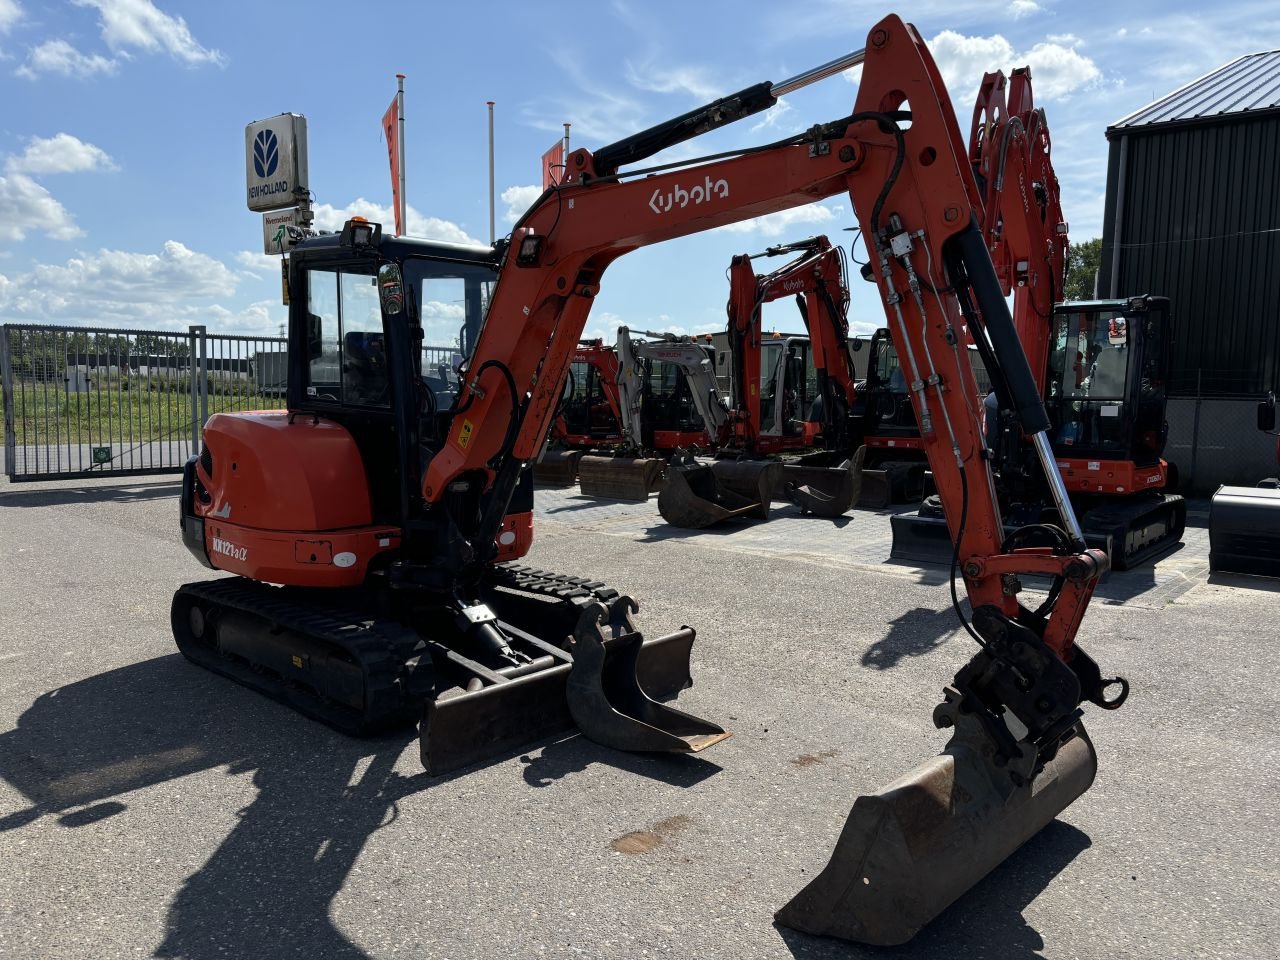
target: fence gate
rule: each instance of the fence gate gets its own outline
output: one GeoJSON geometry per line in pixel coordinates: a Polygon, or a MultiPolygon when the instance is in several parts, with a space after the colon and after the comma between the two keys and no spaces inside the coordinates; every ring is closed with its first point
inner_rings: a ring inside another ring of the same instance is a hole
{"type": "Polygon", "coordinates": [[[285,401],[286,342],[283,338],[212,335],[201,325],[184,332],[7,324],[0,329],[0,378],[3,382],[4,432],[4,470],[11,481],[152,474],[179,470],[198,445],[203,422],[214,412],[282,407],[285,401]]]}

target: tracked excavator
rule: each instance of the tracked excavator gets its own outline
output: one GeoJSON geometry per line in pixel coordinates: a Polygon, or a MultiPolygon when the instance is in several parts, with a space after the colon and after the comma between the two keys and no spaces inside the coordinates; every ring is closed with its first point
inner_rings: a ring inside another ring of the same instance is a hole
{"type": "Polygon", "coordinates": [[[728,414],[717,389],[709,347],[689,336],[641,331],[647,340],[634,339],[628,326],[619,327],[615,349],[617,358],[616,383],[624,443],[610,455],[584,455],[578,469],[580,492],[585,496],[642,502],[661,487],[666,475],[667,457],[678,450],[699,449],[708,450],[721,442],[728,414]]]}
{"type": "Polygon", "coordinates": [[[891,15],[874,26],[863,49],[781,83],[760,83],[594,152],[580,148],[567,158],[566,171],[515,224],[509,241],[485,249],[386,237],[376,224],[352,220],[339,235],[302,240],[289,256],[289,390],[287,411],[214,415],[206,424],[204,448],[184,471],[180,516],[184,540],[200,563],[234,576],[188,584],[174,595],[171,625],[187,658],[348,732],[363,733],[420,716],[422,758],[432,772],[475,763],[568,728],[618,750],[689,752],[724,740],[725,730],[661,703],[688,684],[692,629],[648,639],[637,630],[635,601],[598,581],[535,570],[520,563],[532,542],[530,471],[559,404],[569,364],[609,263],[639,247],[842,194],[852,199],[953,539],[952,586],[956,615],[979,649],[946,686],[932,720],[952,735],[942,753],[881,790],[858,798],[828,864],[776,915],[779,924],[879,945],[903,942],[1089,788],[1098,760],[1082,722],[1083,704],[1120,707],[1129,685],[1106,679],[1076,639],[1106,555],[1086,547],[1049,446],[1051,423],[1023,353],[976,217],[981,199],[941,77],[917,30],[891,15]],[[1040,524],[1035,545],[1005,535],[963,335],[965,327],[991,345],[988,367],[1000,408],[1017,417],[1060,507],[1062,527],[1040,524]],[[780,96],[859,64],[864,66],[853,112],[760,147],[645,169],[641,161],[664,149],[774,105],[780,96]],[[439,275],[496,283],[452,406],[437,405],[421,388],[421,282],[439,275]],[[1048,595],[1031,600],[1021,586],[1030,573],[1053,578],[1048,595]]]}
{"type": "MultiPolygon", "coordinates": [[[[1052,422],[1051,447],[1090,546],[1107,551],[1113,569],[1126,570],[1177,546],[1185,529],[1186,507],[1182,497],[1169,491],[1177,473],[1162,456],[1167,436],[1165,387],[1170,361],[1170,309],[1167,297],[1139,296],[1116,300],[1059,302],[1065,276],[1068,235],[1051,158],[1051,142],[1044,110],[1035,108],[1029,68],[1014,70],[1007,84],[1003,72],[986,73],[973,112],[968,158],[983,199],[980,223],[1003,293],[1013,298],[1013,320],[1052,422]]],[[[993,415],[989,427],[1009,530],[1055,516],[1056,504],[1015,421],[993,415]]],[[[940,502],[931,497],[918,513],[893,516],[893,558],[947,562],[951,546],[940,502]]],[[[974,335],[970,338],[985,362],[990,346],[974,335]]]]}
{"type": "Polygon", "coordinates": [[[728,333],[732,363],[732,398],[724,443],[715,460],[699,460],[687,452],[673,457],[658,503],[661,515],[672,525],[701,529],[737,517],[767,519],[772,499],[788,499],[806,513],[830,517],[843,515],[859,497],[864,452],[858,449],[861,436],[854,413],[856,377],[849,348],[847,271],[842,247],[833,247],[824,235],[771,247],[760,253],[734,256],[729,270],[728,333]],[[805,324],[816,382],[813,398],[804,397],[805,359],[791,342],[776,360],[772,377],[762,378],[762,359],[772,341],[763,332],[761,315],[763,304],[793,295],[805,324]],[[756,274],[753,260],[799,254],[770,273],[756,274]],[[798,454],[777,459],[774,454],[798,454]],[[806,453],[820,445],[824,451],[806,453]]]}
{"type": "Polygon", "coordinates": [[[536,482],[549,486],[571,486],[576,480],[581,459],[588,451],[617,448],[625,443],[621,420],[621,401],[617,387],[619,365],[616,350],[598,338],[581,341],[573,356],[561,401],[549,433],[548,443],[533,468],[536,482]]]}

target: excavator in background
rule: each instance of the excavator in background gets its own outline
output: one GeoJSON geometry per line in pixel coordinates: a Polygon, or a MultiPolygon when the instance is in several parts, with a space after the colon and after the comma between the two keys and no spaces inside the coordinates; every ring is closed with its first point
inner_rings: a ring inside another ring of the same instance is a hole
{"type": "Polygon", "coordinates": [[[572,358],[561,403],[550,430],[548,443],[534,467],[535,481],[548,486],[571,486],[577,479],[580,461],[587,451],[620,447],[625,443],[621,420],[621,400],[617,388],[619,365],[616,350],[598,338],[580,342],[572,358]]]}
{"type": "Polygon", "coordinates": [[[872,335],[868,344],[867,374],[859,389],[859,406],[863,420],[863,442],[866,448],[861,494],[857,506],[869,509],[879,509],[897,503],[915,502],[923,499],[927,464],[906,381],[888,328],[878,328],[872,335]]]}
{"type": "MultiPolygon", "coordinates": [[[[1051,157],[1051,141],[1044,111],[1034,106],[1029,67],[1014,70],[1007,86],[1003,72],[986,73],[974,108],[968,158],[983,199],[979,222],[1003,292],[1013,297],[1013,320],[1054,427],[1049,442],[1090,546],[1106,551],[1115,570],[1130,569],[1176,546],[1185,528],[1186,506],[1182,496],[1166,492],[1177,472],[1162,456],[1167,436],[1165,387],[1170,363],[1169,300],[1154,296],[1058,303],[1065,276],[1068,236],[1051,157]]],[[[1010,530],[1055,516],[1056,503],[1014,421],[991,417],[989,442],[996,453],[1000,492],[1010,530]]],[[[947,563],[951,546],[940,501],[931,497],[916,515],[894,515],[892,558],[947,563]]],[[[991,348],[970,332],[971,341],[985,362],[991,348]]]]}
{"type": "Polygon", "coordinates": [[[581,458],[578,468],[580,492],[586,496],[641,502],[661,487],[666,473],[667,457],[677,450],[709,449],[721,442],[728,414],[717,389],[709,347],[688,336],[639,331],[651,340],[634,340],[628,327],[619,327],[615,349],[617,361],[616,378],[623,442],[610,456],[588,455],[581,458]]]}
{"type": "Polygon", "coordinates": [[[824,235],[797,242],[773,246],[760,253],[734,256],[729,271],[730,293],[727,309],[732,393],[725,440],[715,461],[702,461],[687,453],[673,457],[658,504],[662,518],[679,527],[702,528],[736,517],[767,519],[772,499],[788,499],[807,513],[831,517],[845,513],[858,498],[861,480],[860,430],[854,414],[856,377],[849,348],[847,270],[843,248],[833,247],[824,235]],[[806,360],[790,337],[767,382],[761,375],[766,346],[782,338],[765,338],[761,315],[763,304],[793,295],[807,329],[815,380],[811,397],[806,389],[806,360]],[[770,273],[756,274],[753,260],[799,254],[770,273]],[[819,446],[826,450],[777,461],[771,455],[812,451],[819,446]]]}
{"type": "Polygon", "coordinates": [[[288,410],[215,414],[206,424],[202,452],[185,466],[180,507],[183,540],[202,565],[234,575],[181,586],[174,597],[171,627],[187,658],[352,734],[384,729],[420,714],[421,756],[432,773],[484,761],[567,729],[622,750],[690,752],[721,742],[728,732],[660,702],[688,685],[692,628],[649,639],[637,630],[635,600],[593,579],[559,575],[520,564],[532,544],[532,471],[562,397],[568,369],[609,264],[639,247],[845,194],[856,213],[953,539],[952,586],[955,614],[979,648],[945,688],[932,720],[952,734],[942,753],[881,790],[858,798],[828,864],[776,915],[779,924],[878,945],[902,943],[1090,788],[1098,757],[1082,722],[1084,702],[1117,709],[1127,696],[1127,681],[1106,678],[1076,639],[1107,556],[1086,547],[1048,443],[1051,424],[1012,322],[977,220],[982,204],[942,78],[916,29],[889,15],[872,28],[864,48],[781,83],[762,82],[593,152],[580,148],[503,242],[485,248],[384,237],[379,225],[352,218],[340,233],[301,240],[289,255],[288,410]],[[986,364],[1000,412],[1016,416],[1059,505],[1061,520],[1006,538],[964,337],[966,331],[991,349],[986,364]],[[860,64],[864,67],[852,112],[766,145],[644,169],[643,159],[776,104],[782,95],[860,64]],[[420,348],[423,280],[437,275],[495,284],[452,404],[445,409],[422,387],[420,348]],[[1027,576],[1051,577],[1048,595],[1022,603],[1027,576]]]}

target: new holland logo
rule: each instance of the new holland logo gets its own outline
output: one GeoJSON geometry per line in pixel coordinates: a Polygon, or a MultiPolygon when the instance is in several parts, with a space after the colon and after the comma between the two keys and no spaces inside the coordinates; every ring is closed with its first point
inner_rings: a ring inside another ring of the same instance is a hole
{"type": "Polygon", "coordinates": [[[258,177],[265,178],[273,175],[277,168],[279,159],[278,138],[271,129],[264,129],[257,134],[254,144],[254,168],[258,177]]]}
{"type": "Polygon", "coordinates": [[[244,562],[247,558],[247,548],[235,544],[223,539],[214,537],[212,541],[212,548],[214,552],[228,557],[237,561],[244,562]]]}
{"type": "Polygon", "coordinates": [[[713,182],[708,175],[703,184],[687,188],[683,187],[678,184],[664,194],[660,189],[655,189],[648,203],[655,214],[669,213],[673,208],[683,208],[691,204],[697,205],[710,200],[714,197],[725,198],[729,197],[729,185],[725,179],[719,179],[713,182]]]}

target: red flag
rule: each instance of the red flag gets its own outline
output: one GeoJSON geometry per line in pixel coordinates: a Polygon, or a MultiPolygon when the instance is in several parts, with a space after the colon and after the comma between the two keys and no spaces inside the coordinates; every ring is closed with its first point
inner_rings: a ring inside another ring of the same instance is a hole
{"type": "Polygon", "coordinates": [[[544,190],[551,186],[558,184],[563,178],[565,160],[562,140],[557,140],[554,146],[542,155],[542,186],[544,190]]]}
{"type": "Polygon", "coordinates": [[[393,195],[393,206],[395,217],[395,232],[397,236],[404,234],[401,220],[398,135],[398,95],[392,101],[382,120],[382,124],[387,144],[393,195]]]}

